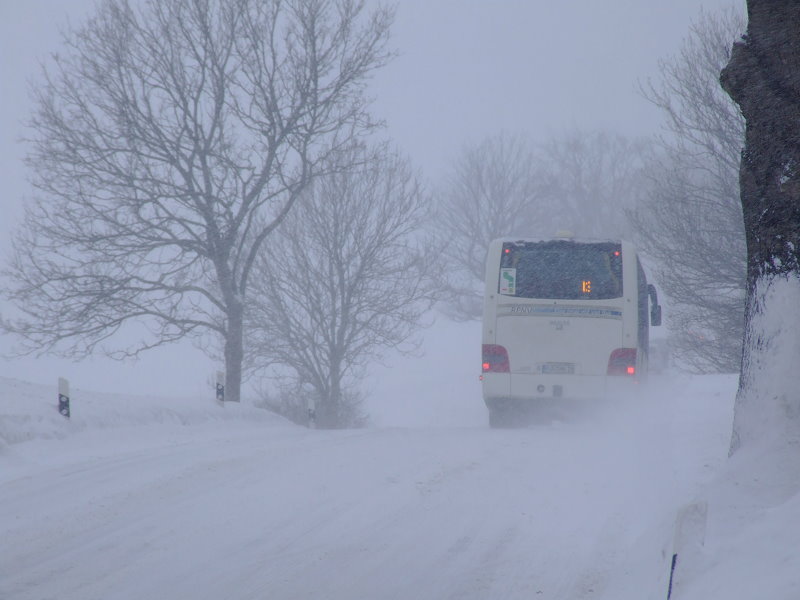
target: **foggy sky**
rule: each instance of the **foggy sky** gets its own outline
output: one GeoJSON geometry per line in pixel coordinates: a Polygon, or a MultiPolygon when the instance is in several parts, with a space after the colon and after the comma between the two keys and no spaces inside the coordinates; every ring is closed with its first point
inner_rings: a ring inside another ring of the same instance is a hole
{"type": "MultiPolygon", "coordinates": [[[[573,129],[602,129],[630,136],[651,134],[659,130],[659,113],[636,93],[636,81],[657,76],[657,61],[675,54],[701,8],[712,12],[731,5],[744,6],[744,0],[560,0],[400,0],[391,42],[400,56],[374,78],[371,94],[375,99],[374,113],[388,122],[384,135],[395,142],[433,183],[464,143],[470,143],[501,130],[527,133],[540,140],[573,129]]],[[[60,48],[59,29],[69,20],[76,24],[92,11],[94,0],[0,0],[0,165],[3,184],[0,199],[0,250],[6,257],[10,233],[20,216],[25,196],[30,193],[21,159],[25,148],[18,143],[29,108],[26,82],[38,78],[38,61],[60,48]]],[[[80,365],[49,358],[0,361],[0,374],[45,384],[63,375],[87,389],[180,395],[206,393],[206,378],[219,367],[187,344],[153,352],[135,364],[122,364],[98,357],[80,365]]],[[[0,353],[7,352],[12,341],[0,336],[0,353]]]]}

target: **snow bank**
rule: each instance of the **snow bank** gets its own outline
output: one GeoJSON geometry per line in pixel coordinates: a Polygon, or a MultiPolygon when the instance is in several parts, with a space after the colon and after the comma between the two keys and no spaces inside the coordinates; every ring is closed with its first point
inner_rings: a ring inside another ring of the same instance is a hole
{"type": "MultiPolygon", "coordinates": [[[[629,548],[625,556],[600,557],[596,564],[598,585],[589,597],[619,600],[666,597],[671,555],[679,550],[673,593],[674,600],[744,599],[797,600],[800,596],[800,554],[795,550],[800,536],[800,447],[788,445],[780,452],[755,446],[744,447],[729,460],[724,455],[732,418],[731,407],[737,381],[736,376],[690,376],[670,374],[657,381],[657,391],[639,410],[650,416],[622,413],[593,422],[594,427],[613,427],[622,432],[640,428],[625,437],[635,443],[639,456],[626,456],[626,444],[620,443],[614,462],[624,467],[627,459],[632,478],[617,482],[648,501],[624,515],[625,525],[613,530],[629,548]],[[691,502],[707,506],[707,520],[698,526],[693,542],[678,549],[674,543],[678,513],[691,502]],[[638,465],[665,464],[664,472],[642,473],[638,465]],[[659,454],[659,460],[643,460],[646,452],[659,454]],[[698,461],[697,450],[709,450],[698,461]]],[[[124,451],[128,457],[159,444],[169,447],[166,455],[177,461],[194,450],[197,439],[227,439],[243,434],[261,437],[265,427],[281,455],[324,452],[332,440],[341,446],[342,436],[307,432],[266,411],[247,404],[219,406],[211,397],[205,398],[162,398],[91,392],[74,387],[71,400],[72,418],[67,420],[58,413],[56,387],[0,377],[0,484],[63,464],[79,465],[124,451]]],[[[448,411],[426,414],[443,438],[457,436],[460,417],[448,411]],[[450,432],[443,428],[442,414],[451,416],[450,432]]],[[[387,437],[413,435],[413,430],[360,431],[379,448],[387,437]]],[[[556,440],[585,426],[553,423],[553,431],[544,430],[529,443],[560,433],[556,440]]],[[[487,431],[485,443],[519,441],[519,432],[487,431]]],[[[443,403],[454,410],[459,399],[471,410],[466,393],[443,403]]],[[[390,480],[383,492],[401,506],[390,480]]],[[[584,540],[585,547],[604,547],[602,538],[584,540]]],[[[387,426],[397,427],[389,410],[380,415],[387,426]]],[[[565,578],[575,565],[563,564],[565,578]]],[[[401,461],[402,454],[391,453],[391,461],[401,461]]],[[[318,475],[328,471],[321,460],[318,475]]],[[[517,466],[508,464],[508,473],[513,474],[517,466]]],[[[432,391],[434,398],[444,393],[432,391]]]]}
{"type": "Polygon", "coordinates": [[[800,303],[800,281],[797,277],[765,276],[757,284],[754,296],[758,309],[749,324],[747,333],[749,354],[745,355],[749,365],[743,380],[744,393],[737,398],[735,429],[738,437],[734,447],[752,445],[770,445],[780,452],[780,447],[787,443],[800,443],[800,369],[797,360],[800,355],[800,319],[797,314],[800,303]]]}
{"type": "MultiPolygon", "coordinates": [[[[643,543],[636,548],[635,556],[655,555],[658,550],[666,557],[679,552],[672,598],[678,600],[751,600],[757,598],[776,600],[800,600],[800,554],[796,550],[800,534],[800,444],[787,439],[785,423],[774,416],[758,421],[749,434],[758,433],[759,438],[751,439],[731,457],[709,465],[709,478],[684,504],[675,507],[675,521],[654,523],[652,535],[643,539],[664,539],[669,532],[670,542],[659,549],[643,543]],[[706,519],[693,525],[697,530],[689,532],[691,542],[675,548],[675,534],[680,512],[693,502],[707,507],[706,519]]],[[[782,329],[780,323],[784,319],[772,316],[768,324],[768,333],[778,334],[771,349],[774,361],[772,366],[767,365],[767,377],[758,395],[762,402],[779,388],[797,391],[800,387],[785,387],[787,375],[794,378],[800,371],[787,362],[799,356],[800,329],[794,319],[782,329]]],[[[686,377],[685,392],[700,404],[717,398],[734,398],[739,377],[718,375],[686,377]]],[[[784,317],[793,308],[784,302],[793,295],[782,289],[771,295],[771,311],[781,310],[784,317]]],[[[719,419],[720,412],[699,410],[694,418],[719,419]]],[[[662,565],[658,577],[662,578],[661,588],[668,575],[662,565]]],[[[648,569],[657,562],[642,560],[642,569],[648,569]]],[[[679,469],[681,460],[675,459],[674,465],[679,469]]],[[[716,431],[709,427],[697,431],[716,431]]],[[[730,431],[728,426],[716,432],[730,431]]]]}
{"type": "Polygon", "coordinates": [[[797,447],[787,447],[780,451],[762,448],[741,448],[725,465],[722,471],[705,490],[709,508],[707,528],[704,546],[690,550],[679,574],[675,598],[682,600],[707,600],[711,598],[724,598],[728,600],[748,600],[758,598],[774,600],[797,600],[800,596],[800,554],[796,551],[800,536],[800,458],[797,447]]]}
{"type": "Polygon", "coordinates": [[[68,420],[58,412],[58,394],[56,385],[49,386],[0,377],[0,452],[3,447],[28,441],[61,439],[82,431],[141,427],[153,425],[195,425],[220,421],[282,421],[278,416],[246,404],[227,403],[223,406],[214,400],[210,391],[208,398],[164,398],[95,392],[75,388],[71,389],[71,416],[68,420]]]}

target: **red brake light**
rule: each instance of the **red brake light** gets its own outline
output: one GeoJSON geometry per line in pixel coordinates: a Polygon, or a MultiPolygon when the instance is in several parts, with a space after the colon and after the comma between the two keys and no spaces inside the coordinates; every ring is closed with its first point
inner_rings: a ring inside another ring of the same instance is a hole
{"type": "Polygon", "coordinates": [[[637,350],[634,348],[619,348],[612,351],[609,358],[607,372],[608,375],[627,375],[631,376],[635,375],[636,369],[636,356],[637,350]]]}
{"type": "Polygon", "coordinates": [[[503,346],[491,344],[484,344],[482,347],[482,368],[483,372],[510,372],[510,364],[507,350],[503,346]]]}

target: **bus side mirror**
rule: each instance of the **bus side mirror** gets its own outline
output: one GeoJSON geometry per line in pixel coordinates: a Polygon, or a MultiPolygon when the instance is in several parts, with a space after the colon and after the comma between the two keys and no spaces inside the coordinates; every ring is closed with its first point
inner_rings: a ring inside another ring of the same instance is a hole
{"type": "Polygon", "coordinates": [[[654,305],[651,310],[651,326],[660,326],[662,317],[661,316],[661,305],[654,305]]]}
{"type": "Polygon", "coordinates": [[[657,291],[653,284],[648,284],[647,288],[651,304],[650,319],[650,324],[653,326],[661,326],[662,314],[661,307],[658,303],[657,291]]]}

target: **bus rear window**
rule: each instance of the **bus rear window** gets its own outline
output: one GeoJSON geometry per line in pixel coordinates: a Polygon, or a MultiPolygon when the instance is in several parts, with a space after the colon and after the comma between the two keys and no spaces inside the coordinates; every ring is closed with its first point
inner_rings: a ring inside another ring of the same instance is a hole
{"type": "Polygon", "coordinates": [[[565,240],[535,242],[503,243],[498,290],[500,294],[523,298],[542,299],[609,299],[622,297],[622,263],[621,244],[612,242],[583,243],[565,240]]]}

